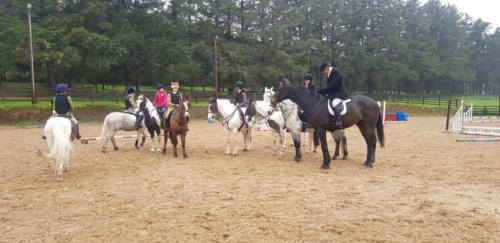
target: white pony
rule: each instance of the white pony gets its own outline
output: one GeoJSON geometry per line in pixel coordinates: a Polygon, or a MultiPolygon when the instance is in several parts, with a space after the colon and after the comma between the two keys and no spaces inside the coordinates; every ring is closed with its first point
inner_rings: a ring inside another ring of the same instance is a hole
{"type": "Polygon", "coordinates": [[[264,92],[262,101],[256,101],[256,109],[259,114],[264,118],[266,125],[272,129],[274,140],[274,149],[276,154],[283,155],[283,151],[286,146],[285,138],[286,140],[286,128],[284,124],[284,119],[281,110],[278,109],[276,110],[272,107],[270,101],[270,97],[275,93],[272,91],[273,87],[269,88],[265,87],[265,91],[264,92]]]}
{"type": "MultiPolygon", "coordinates": [[[[147,128],[153,141],[155,136],[160,136],[160,121],[158,113],[150,101],[142,95],[139,95],[136,103],[139,107],[136,109],[135,113],[140,110],[140,107],[144,100],[146,100],[143,111],[142,109],[140,114],[144,115],[144,119],[142,120],[139,128],[136,127],[136,123],[137,115],[127,112],[113,112],[107,115],[104,121],[101,134],[102,144],[102,152],[105,153],[107,149],[106,145],[110,139],[115,150],[119,150],[114,139],[115,133],[120,130],[127,131],[137,131],[137,137],[135,143],[135,147],[139,150],[139,138],[143,138],[140,144],[141,148],[144,145],[146,138],[145,128],[147,128]],[[154,122],[148,122],[150,121],[156,121],[154,122]]],[[[160,138],[158,138],[158,146],[152,145],[151,151],[156,152],[161,152],[160,143],[160,138]]]]}
{"type": "Polygon", "coordinates": [[[45,155],[45,156],[54,160],[55,166],[55,173],[57,181],[62,181],[63,177],[63,166],[65,171],[69,171],[69,156],[72,149],[72,143],[70,139],[71,133],[71,122],[68,118],[62,117],[52,117],[48,119],[48,120],[44,128],[44,133],[50,153],[45,155]]]}
{"type": "Polygon", "coordinates": [[[139,139],[142,135],[142,141],[140,146],[143,146],[145,142],[146,136],[144,129],[145,126],[144,119],[142,120],[140,128],[136,128],[136,123],[137,115],[127,112],[112,112],[105,117],[104,122],[102,128],[101,136],[102,141],[101,143],[102,147],[101,152],[105,153],[107,149],[107,141],[111,140],[114,150],[118,150],[114,137],[116,132],[120,130],[129,131],[137,131],[137,137],[135,143],[135,147],[139,150],[139,139]]]}
{"type": "MultiPolygon", "coordinates": [[[[215,120],[217,114],[221,114],[222,118],[222,124],[225,129],[226,135],[226,154],[237,155],[237,146],[236,134],[240,131],[242,132],[245,146],[244,147],[244,151],[249,151],[251,147],[251,139],[252,129],[254,124],[253,117],[246,116],[242,119],[236,106],[227,99],[219,99],[213,98],[209,100],[208,109],[208,120],[215,120]],[[247,120],[248,127],[245,127],[243,119],[247,120]]],[[[243,113],[246,113],[246,108],[241,108],[243,113]]]]}

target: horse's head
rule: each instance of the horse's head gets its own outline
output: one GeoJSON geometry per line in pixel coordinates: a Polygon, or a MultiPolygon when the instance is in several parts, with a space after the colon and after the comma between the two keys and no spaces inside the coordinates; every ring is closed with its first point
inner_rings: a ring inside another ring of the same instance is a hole
{"type": "Polygon", "coordinates": [[[265,87],[264,93],[263,96],[263,101],[268,102],[270,102],[270,100],[272,96],[275,92],[273,91],[273,87],[269,88],[265,87]]]}
{"type": "Polygon", "coordinates": [[[184,117],[188,119],[190,118],[189,109],[190,111],[191,106],[191,102],[189,96],[186,96],[186,97],[182,99],[182,107],[184,111],[184,117]]]}
{"type": "Polygon", "coordinates": [[[208,120],[215,120],[217,113],[218,113],[217,98],[213,97],[211,98],[210,99],[208,105],[208,120]]]}
{"type": "Polygon", "coordinates": [[[146,108],[146,103],[144,99],[144,95],[142,94],[140,94],[137,98],[136,104],[137,104],[139,112],[140,111],[144,111],[146,108]]]}
{"type": "Polygon", "coordinates": [[[290,91],[293,87],[292,85],[287,78],[283,76],[279,76],[278,80],[280,83],[280,87],[277,92],[273,95],[271,97],[271,104],[274,106],[276,106],[276,104],[284,100],[292,98],[290,92],[290,91]]]}

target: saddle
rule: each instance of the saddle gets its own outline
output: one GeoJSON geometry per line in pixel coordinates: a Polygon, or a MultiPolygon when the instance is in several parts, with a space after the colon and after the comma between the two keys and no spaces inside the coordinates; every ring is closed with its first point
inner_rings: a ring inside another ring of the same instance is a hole
{"type": "MultiPolygon", "coordinates": [[[[337,106],[341,106],[341,111],[340,115],[342,116],[346,114],[348,110],[347,107],[347,103],[351,102],[351,99],[346,99],[348,100],[342,100],[342,102],[337,106]]],[[[335,107],[333,105],[333,99],[328,99],[328,110],[331,116],[335,117],[334,111],[335,107]]]]}

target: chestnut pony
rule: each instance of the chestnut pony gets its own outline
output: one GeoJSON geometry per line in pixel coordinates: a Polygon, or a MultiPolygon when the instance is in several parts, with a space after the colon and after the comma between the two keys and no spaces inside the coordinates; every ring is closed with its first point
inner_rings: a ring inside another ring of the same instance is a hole
{"type": "Polygon", "coordinates": [[[165,122],[169,122],[169,126],[164,126],[164,140],[163,153],[166,154],[166,146],[169,137],[173,146],[174,157],[178,157],[177,151],[178,139],[179,134],[181,138],[181,143],[183,155],[183,158],[187,158],[188,156],[186,152],[185,145],[185,140],[188,129],[189,120],[190,120],[189,110],[191,107],[191,103],[188,96],[182,98],[180,105],[171,113],[170,118],[166,118],[165,122]]]}

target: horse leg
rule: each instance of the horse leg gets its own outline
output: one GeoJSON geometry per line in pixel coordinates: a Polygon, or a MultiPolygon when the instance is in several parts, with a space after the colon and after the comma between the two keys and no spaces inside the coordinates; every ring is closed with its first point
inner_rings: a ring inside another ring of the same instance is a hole
{"type": "Polygon", "coordinates": [[[110,138],[111,141],[113,145],[114,150],[118,150],[119,149],[116,144],[115,139],[115,135],[113,134],[110,138]]]}
{"type": "Polygon", "coordinates": [[[292,134],[293,142],[295,147],[295,151],[296,153],[294,159],[297,163],[298,162],[301,160],[301,144],[300,140],[301,136],[301,132],[300,131],[298,132],[293,132],[292,134]]]}
{"type": "Polygon", "coordinates": [[[57,161],[57,181],[62,181],[63,179],[63,168],[64,162],[62,158],[58,158],[56,159],[57,161]]]}
{"type": "Polygon", "coordinates": [[[317,131],[317,135],[319,138],[323,155],[323,163],[321,167],[322,170],[329,170],[330,168],[330,166],[329,165],[331,161],[328,149],[328,146],[326,136],[326,130],[322,129],[315,130],[317,131]]]}
{"type": "Polygon", "coordinates": [[[160,150],[161,144],[161,137],[159,136],[160,134],[159,132],[157,135],[157,143],[158,145],[156,149],[156,152],[161,152],[162,150],[161,148],[160,150]]]}
{"type": "Polygon", "coordinates": [[[365,123],[361,123],[363,124],[357,124],[358,127],[361,133],[364,138],[367,145],[367,158],[365,162],[364,161],[364,166],[368,168],[373,168],[373,164],[375,160],[375,153],[377,140],[375,131],[375,127],[369,125],[365,123]]]}
{"type": "Polygon", "coordinates": [[[336,136],[336,134],[332,133],[332,136],[334,140],[335,144],[335,152],[333,157],[332,158],[333,160],[337,160],[337,159],[339,155],[340,146],[340,142],[341,142],[339,137],[336,136]]]}
{"type": "Polygon", "coordinates": [[[176,158],[178,157],[177,148],[178,141],[177,134],[173,133],[168,133],[170,134],[170,138],[173,145],[173,153],[174,151],[173,155],[175,159],[176,158]]]}
{"type": "Polygon", "coordinates": [[[181,141],[183,154],[183,158],[188,158],[188,156],[186,152],[185,145],[185,139],[187,134],[185,133],[187,132],[183,132],[181,135],[181,141]]]}
{"type": "MultiPolygon", "coordinates": [[[[232,130],[231,133],[230,137],[232,149],[233,151],[232,150],[232,155],[236,156],[237,154],[237,141],[236,137],[238,132],[238,129],[236,128],[232,130]]],[[[241,133],[244,134],[244,132],[241,133]]]]}
{"type": "MultiPolygon", "coordinates": [[[[142,135],[142,139],[140,145],[142,147],[144,146],[146,139],[146,134],[144,132],[144,128],[143,128],[139,130],[141,131],[140,132],[142,135]]],[[[139,136],[139,133],[138,134],[139,136]]]]}
{"type": "Polygon", "coordinates": [[[245,147],[245,151],[250,151],[251,147],[252,134],[252,130],[251,128],[247,128],[245,147]]]}
{"type": "Polygon", "coordinates": [[[168,140],[169,133],[165,128],[164,131],[164,143],[162,151],[162,153],[166,155],[167,142],[168,140]]]}
{"type": "Polygon", "coordinates": [[[341,143],[343,152],[343,156],[342,158],[343,160],[347,160],[348,158],[348,154],[347,141],[347,137],[346,139],[345,134],[342,135],[344,135],[341,139],[341,143]]]}
{"type": "Polygon", "coordinates": [[[231,138],[230,140],[231,131],[229,129],[225,129],[226,137],[226,154],[229,155],[230,153],[230,148],[231,138]]]}
{"type": "Polygon", "coordinates": [[[278,155],[282,156],[283,154],[284,156],[284,150],[286,147],[286,140],[285,142],[286,135],[283,134],[285,133],[284,129],[280,129],[280,131],[276,134],[277,136],[277,147],[276,147],[278,155]]]}
{"type": "Polygon", "coordinates": [[[248,128],[247,128],[242,131],[242,135],[244,140],[244,146],[243,151],[246,151],[244,152],[248,151],[247,148],[248,133],[248,131],[249,133],[248,128]]]}
{"type": "Polygon", "coordinates": [[[107,144],[110,137],[112,135],[114,135],[114,132],[111,132],[111,135],[108,133],[109,134],[105,134],[104,138],[103,136],[103,140],[102,144],[103,144],[101,151],[102,153],[106,153],[107,148],[107,144]]]}

